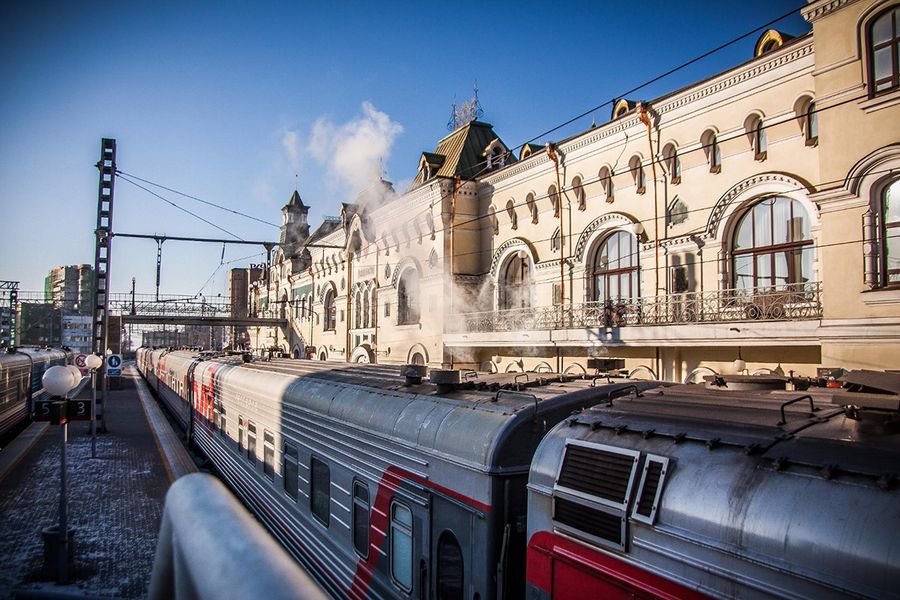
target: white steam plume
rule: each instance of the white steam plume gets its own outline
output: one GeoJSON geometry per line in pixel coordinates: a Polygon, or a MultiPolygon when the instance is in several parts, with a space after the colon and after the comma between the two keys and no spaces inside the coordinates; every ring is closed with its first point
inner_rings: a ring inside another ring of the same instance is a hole
{"type": "Polygon", "coordinates": [[[307,148],[308,153],[326,167],[329,175],[337,186],[352,194],[358,193],[379,179],[382,161],[387,160],[396,137],[403,132],[403,128],[399,123],[392,121],[387,114],[376,109],[369,101],[362,103],[362,115],[341,125],[336,124],[324,117],[317,119],[313,126],[307,148]]]}

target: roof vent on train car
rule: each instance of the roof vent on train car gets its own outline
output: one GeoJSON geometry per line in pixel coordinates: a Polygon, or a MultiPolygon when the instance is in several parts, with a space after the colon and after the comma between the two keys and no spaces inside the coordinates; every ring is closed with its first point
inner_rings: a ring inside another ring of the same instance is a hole
{"type": "Polygon", "coordinates": [[[600,543],[624,549],[629,501],[636,476],[640,453],[636,451],[598,444],[569,440],[554,490],[554,519],[561,528],[574,535],[584,535],[600,543]]]}
{"type": "Polygon", "coordinates": [[[462,381],[461,371],[457,370],[431,370],[429,377],[431,382],[437,386],[437,392],[440,394],[451,392],[456,390],[462,381]]]}
{"type": "Polygon", "coordinates": [[[421,384],[422,380],[427,374],[427,366],[418,364],[406,364],[401,369],[401,376],[405,377],[405,385],[408,386],[419,384],[421,384]]]}
{"type": "Polygon", "coordinates": [[[655,455],[647,455],[639,487],[637,502],[633,505],[632,518],[650,525],[654,524],[664,482],[668,468],[669,458],[655,455]]]}
{"type": "Polygon", "coordinates": [[[706,389],[719,389],[724,388],[733,391],[764,390],[785,390],[789,379],[788,377],[767,374],[765,375],[711,375],[703,377],[706,389]]]}

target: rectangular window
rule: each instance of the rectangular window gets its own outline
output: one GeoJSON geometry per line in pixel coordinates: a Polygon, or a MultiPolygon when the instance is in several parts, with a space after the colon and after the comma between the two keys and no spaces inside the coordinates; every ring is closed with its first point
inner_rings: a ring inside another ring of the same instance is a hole
{"type": "Polygon", "coordinates": [[[364,558],[368,558],[369,534],[369,494],[367,486],[362,481],[355,481],[353,489],[353,538],[354,546],[358,554],[364,558]]]}
{"type": "Polygon", "coordinates": [[[238,422],[238,448],[240,453],[244,453],[244,421],[243,417],[239,415],[238,422]]]}
{"type": "Polygon", "coordinates": [[[251,463],[255,465],[256,459],[256,426],[252,421],[248,421],[247,426],[247,456],[251,463]]]}
{"type": "Polygon", "coordinates": [[[274,463],[275,455],[273,434],[267,431],[264,431],[264,474],[269,477],[269,479],[274,481],[274,463]]]}
{"type": "Polygon", "coordinates": [[[393,502],[391,506],[390,547],[390,568],[392,578],[396,584],[406,591],[410,591],[412,586],[412,557],[413,553],[412,534],[412,517],[411,510],[401,503],[393,502]]]}
{"type": "Polygon", "coordinates": [[[391,304],[386,302],[384,305],[384,316],[388,318],[391,314],[391,304]]]}
{"type": "Polygon", "coordinates": [[[296,501],[298,498],[298,452],[296,447],[290,444],[285,443],[283,447],[283,484],[285,493],[296,501]]]}
{"type": "Polygon", "coordinates": [[[311,503],[311,512],[322,524],[328,527],[330,519],[330,470],[327,464],[312,456],[311,461],[310,499],[311,503]]]}
{"type": "Polygon", "coordinates": [[[227,437],[226,416],[226,411],[224,407],[220,404],[220,433],[222,437],[227,437]]]}

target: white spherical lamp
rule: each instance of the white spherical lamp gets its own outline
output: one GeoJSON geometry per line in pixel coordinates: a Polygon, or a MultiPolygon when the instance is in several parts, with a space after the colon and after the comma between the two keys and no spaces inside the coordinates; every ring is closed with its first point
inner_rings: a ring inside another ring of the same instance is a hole
{"type": "Polygon", "coordinates": [[[82,379],[82,374],[80,370],[77,366],[73,365],[67,365],[67,367],[71,372],[73,376],[73,381],[77,384],[82,379]]]}
{"type": "Polygon", "coordinates": [[[66,366],[56,365],[46,370],[42,378],[42,382],[47,392],[53,396],[63,396],[75,386],[77,382],[72,373],[66,366]]]}
{"type": "Polygon", "coordinates": [[[90,369],[98,369],[103,363],[103,359],[95,354],[92,354],[86,357],[85,362],[86,366],[90,369]]]}
{"type": "Polygon", "coordinates": [[[736,372],[743,372],[746,368],[746,363],[743,359],[739,358],[733,362],[733,366],[736,372]]]}

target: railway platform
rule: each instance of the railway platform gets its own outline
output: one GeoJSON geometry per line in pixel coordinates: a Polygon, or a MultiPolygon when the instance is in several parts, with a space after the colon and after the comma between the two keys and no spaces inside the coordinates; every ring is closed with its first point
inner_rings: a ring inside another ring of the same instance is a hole
{"type": "MultiPolygon", "coordinates": [[[[8,598],[112,597],[135,598],[146,596],[162,518],[164,497],[171,483],[180,476],[197,470],[134,368],[126,368],[120,389],[110,390],[106,404],[108,433],[97,435],[97,458],[92,458],[89,422],[69,423],[68,466],[68,524],[75,529],[75,556],[71,584],[59,585],[42,577],[43,559],[42,529],[58,523],[60,468],[59,427],[35,422],[0,452],[0,600],[8,598]]],[[[89,385],[79,397],[90,396],[89,385]]]]}

